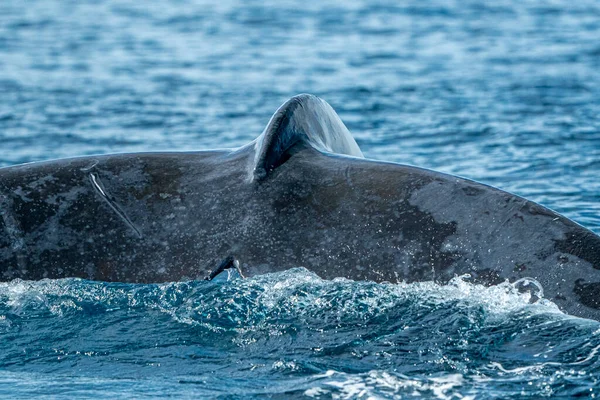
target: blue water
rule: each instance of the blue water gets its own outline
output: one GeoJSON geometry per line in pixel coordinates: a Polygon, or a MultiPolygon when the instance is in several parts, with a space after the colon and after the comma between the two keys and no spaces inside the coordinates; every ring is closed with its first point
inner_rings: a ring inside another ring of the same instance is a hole
{"type": "MultiPolygon", "coordinates": [[[[417,165],[476,179],[540,202],[600,234],[600,3],[594,0],[562,1],[353,1],[161,1],[8,0],[0,2],[0,166],[60,157],[113,152],[231,148],[245,144],[260,133],[275,109],[292,94],[311,92],[330,102],[350,129],[367,157],[417,165]]],[[[368,398],[391,397],[478,398],[592,396],[600,390],[600,323],[566,316],[544,299],[535,303],[508,284],[483,289],[460,277],[446,287],[427,283],[379,286],[368,282],[325,281],[301,269],[245,280],[136,285],[70,280],[0,283],[0,397],[106,398],[117,397],[261,397],[368,398]]]]}

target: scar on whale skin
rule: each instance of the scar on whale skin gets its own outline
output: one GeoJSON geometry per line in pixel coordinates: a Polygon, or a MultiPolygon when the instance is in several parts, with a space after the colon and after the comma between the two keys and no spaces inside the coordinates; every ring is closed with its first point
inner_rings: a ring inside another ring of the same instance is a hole
{"type": "Polygon", "coordinates": [[[90,181],[95,190],[102,198],[111,208],[135,233],[141,240],[142,234],[135,226],[129,218],[116,202],[116,201],[105,189],[97,174],[93,173],[89,174],[90,181]]]}

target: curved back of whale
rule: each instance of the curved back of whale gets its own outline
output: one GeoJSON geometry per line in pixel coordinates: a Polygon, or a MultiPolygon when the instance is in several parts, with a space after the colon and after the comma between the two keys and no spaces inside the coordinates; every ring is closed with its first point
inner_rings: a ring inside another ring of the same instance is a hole
{"type": "Polygon", "coordinates": [[[264,179],[269,173],[283,163],[304,144],[323,152],[359,157],[363,157],[361,150],[348,130],[331,106],[323,100],[313,95],[307,94],[302,94],[293,97],[284,103],[274,114],[263,132],[256,140],[256,152],[253,176],[256,180],[264,179]]]}
{"type": "Polygon", "coordinates": [[[180,153],[152,153],[93,156],[0,168],[0,280],[75,277],[108,281],[151,282],[211,278],[217,266],[238,265],[244,277],[302,265],[326,279],[337,277],[391,282],[432,280],[444,283],[456,275],[470,273],[476,283],[492,284],[529,277],[541,282],[547,297],[571,314],[600,320],[600,237],[563,216],[520,197],[480,183],[416,167],[361,159],[360,150],[330,106],[314,96],[300,95],[285,103],[274,115],[259,140],[239,150],[180,153]]]}

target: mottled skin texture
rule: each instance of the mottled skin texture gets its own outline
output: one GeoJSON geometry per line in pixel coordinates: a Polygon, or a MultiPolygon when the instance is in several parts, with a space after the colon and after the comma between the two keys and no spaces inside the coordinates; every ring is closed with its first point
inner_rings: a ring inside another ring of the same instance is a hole
{"type": "Polygon", "coordinates": [[[31,164],[0,169],[0,280],[76,277],[96,280],[130,282],[158,282],[208,278],[221,261],[232,255],[239,261],[244,277],[302,266],[325,278],[344,277],[357,280],[390,281],[447,281],[457,275],[470,273],[475,281],[489,285],[530,276],[543,284],[544,295],[570,314],[600,320],[600,237],[553,211],[514,195],[476,182],[419,168],[324,153],[302,140],[287,147],[285,161],[256,180],[254,168],[260,146],[253,143],[239,150],[186,153],[145,153],[86,157],[31,164]]]}

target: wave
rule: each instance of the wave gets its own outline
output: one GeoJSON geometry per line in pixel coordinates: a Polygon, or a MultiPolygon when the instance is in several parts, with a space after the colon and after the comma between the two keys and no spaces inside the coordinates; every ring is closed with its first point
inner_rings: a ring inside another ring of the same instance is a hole
{"type": "Polygon", "coordinates": [[[199,391],[263,395],[289,393],[311,397],[346,398],[396,395],[411,396],[417,394],[440,398],[478,394],[493,380],[494,384],[489,396],[536,395],[588,395],[599,374],[600,323],[562,314],[554,304],[542,297],[538,287],[523,292],[523,282],[486,287],[468,282],[468,276],[458,277],[445,285],[428,282],[392,284],[350,281],[345,279],[325,280],[302,268],[247,279],[225,279],[157,284],[132,284],[97,282],[74,279],[8,282],[0,285],[0,369],[17,374],[52,373],[78,379],[100,379],[99,387],[149,378],[191,384],[199,391]]]}

